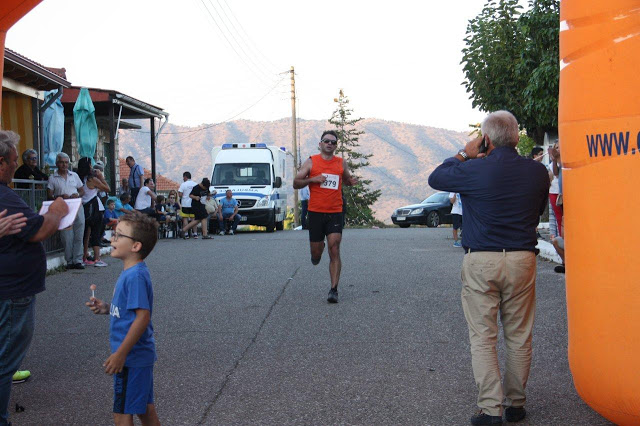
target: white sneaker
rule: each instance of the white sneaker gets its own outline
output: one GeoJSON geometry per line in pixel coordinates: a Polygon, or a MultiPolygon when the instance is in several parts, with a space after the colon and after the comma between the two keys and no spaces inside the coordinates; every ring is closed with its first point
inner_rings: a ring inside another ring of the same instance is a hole
{"type": "Polygon", "coordinates": [[[229,230],[229,235],[234,235],[234,231],[232,229],[230,232],[229,230]]]}
{"type": "Polygon", "coordinates": [[[220,231],[219,234],[220,236],[224,236],[225,235],[224,231],[220,231]]]}
{"type": "Polygon", "coordinates": [[[94,265],[96,267],[104,267],[108,266],[108,264],[101,260],[97,261],[96,261],[94,265]]]}

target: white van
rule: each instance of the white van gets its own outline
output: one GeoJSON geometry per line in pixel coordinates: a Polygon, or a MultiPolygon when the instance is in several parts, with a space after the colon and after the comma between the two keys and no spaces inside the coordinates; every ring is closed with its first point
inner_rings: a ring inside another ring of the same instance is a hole
{"type": "Polygon", "coordinates": [[[239,203],[240,224],[266,226],[268,233],[277,230],[282,230],[287,210],[287,195],[285,191],[285,164],[286,154],[285,149],[260,143],[244,143],[242,144],[226,144],[212,149],[212,157],[213,167],[211,175],[211,184],[217,191],[216,199],[220,199],[226,196],[226,190],[231,189],[234,197],[239,203]]]}

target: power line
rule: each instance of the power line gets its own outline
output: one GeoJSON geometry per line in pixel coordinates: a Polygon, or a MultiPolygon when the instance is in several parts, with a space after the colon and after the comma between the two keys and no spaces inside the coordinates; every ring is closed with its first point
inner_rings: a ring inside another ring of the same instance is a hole
{"type": "MultiPolygon", "coordinates": [[[[230,117],[223,121],[205,126],[201,128],[190,131],[171,133],[160,133],[164,135],[164,134],[195,133],[209,129],[225,123],[234,119],[255,106],[269,95],[286,77],[284,77],[274,85],[271,89],[255,102],[249,106],[238,113],[230,117]]],[[[163,146],[157,146],[160,151],[175,145],[180,142],[188,138],[190,135],[184,137],[167,145],[163,146]]],[[[148,154],[140,158],[146,158],[151,154],[148,154]]],[[[146,133],[151,133],[149,132],[143,132],[146,133]]]]}
{"type": "MultiPolygon", "coordinates": [[[[253,45],[257,53],[265,59],[266,63],[270,64],[275,73],[280,68],[275,65],[270,61],[268,57],[264,55],[253,41],[244,28],[240,21],[239,21],[226,1],[227,0],[222,0],[225,5],[229,11],[231,15],[236,21],[244,34],[245,34],[246,38],[250,43],[248,46],[253,45]]],[[[230,21],[233,25],[231,19],[230,21]]]]}
{"type": "MultiPolygon", "coordinates": [[[[274,76],[264,71],[252,58],[245,50],[242,45],[235,36],[233,31],[229,27],[226,22],[226,21],[218,11],[218,10],[213,3],[212,0],[208,0],[212,7],[229,34],[236,43],[239,48],[251,62],[258,71],[263,73],[267,78],[272,79],[274,76]]],[[[216,0],[220,8],[225,16],[229,20],[220,3],[216,0]]]]}
{"type": "Polygon", "coordinates": [[[200,1],[210,17],[213,22],[228,44],[237,56],[243,63],[263,84],[267,84],[260,75],[256,73],[253,69],[245,60],[240,54],[231,42],[216,20],[211,12],[204,2],[204,0],[200,0],[200,1]]]}

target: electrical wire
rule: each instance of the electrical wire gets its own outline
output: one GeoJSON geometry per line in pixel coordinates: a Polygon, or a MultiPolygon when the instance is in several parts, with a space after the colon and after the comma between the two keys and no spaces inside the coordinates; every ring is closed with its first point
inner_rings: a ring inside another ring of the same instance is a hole
{"type": "MultiPolygon", "coordinates": [[[[242,45],[235,36],[233,31],[229,27],[226,22],[226,21],[219,12],[213,3],[212,0],[208,0],[215,12],[218,17],[231,37],[235,42],[238,47],[246,57],[254,66],[257,70],[272,81],[275,81],[274,77],[275,73],[272,75],[264,71],[253,59],[245,50],[242,45]]],[[[216,0],[225,17],[227,16],[224,12],[224,10],[218,1],[216,0]]]]}
{"type": "MultiPolygon", "coordinates": [[[[265,59],[266,63],[270,64],[274,72],[281,68],[272,63],[267,56],[264,55],[253,41],[246,31],[241,23],[237,18],[228,4],[226,0],[222,0],[232,16],[238,24],[242,31],[245,35],[247,40],[254,46],[256,52],[265,59]]],[[[233,25],[233,23],[230,19],[231,24],[233,25]]]]}
{"type": "Polygon", "coordinates": [[[200,1],[210,17],[213,22],[218,29],[220,33],[224,38],[229,46],[248,69],[253,73],[255,77],[257,77],[260,82],[268,85],[259,74],[255,73],[253,69],[240,54],[231,42],[216,20],[211,12],[204,2],[204,0],[200,0],[200,1]]]}

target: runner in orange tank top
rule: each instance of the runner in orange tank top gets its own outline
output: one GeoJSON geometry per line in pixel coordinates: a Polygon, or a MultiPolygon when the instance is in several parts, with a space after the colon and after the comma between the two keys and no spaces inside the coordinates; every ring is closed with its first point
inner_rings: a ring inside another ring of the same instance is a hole
{"type": "Polygon", "coordinates": [[[311,258],[312,265],[316,265],[320,262],[324,246],[324,239],[327,239],[330,264],[331,288],[327,299],[329,303],[338,303],[338,287],[341,269],[340,246],[342,235],[342,185],[351,186],[357,184],[357,179],[350,174],[345,159],[333,156],[337,148],[338,136],[334,130],[323,132],[319,146],[320,154],[309,157],[302,165],[294,180],[293,187],[297,189],[303,188],[308,185],[310,193],[307,224],[309,231],[311,258]]]}

